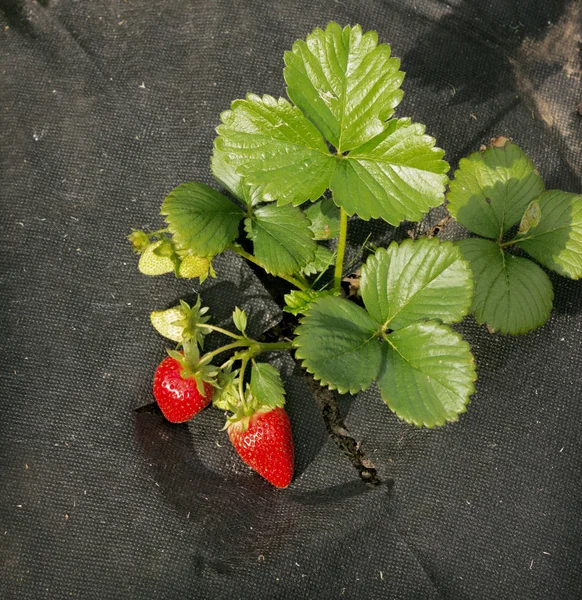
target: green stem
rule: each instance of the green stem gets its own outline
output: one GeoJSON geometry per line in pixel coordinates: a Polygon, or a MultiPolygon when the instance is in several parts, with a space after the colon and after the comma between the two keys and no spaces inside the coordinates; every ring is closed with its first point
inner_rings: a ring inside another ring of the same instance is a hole
{"type": "Polygon", "coordinates": [[[244,340],[243,336],[235,334],[227,330],[220,327],[204,323],[202,324],[197,324],[197,327],[202,327],[215,331],[219,332],[225,335],[238,340],[244,340]]]}
{"type": "Polygon", "coordinates": [[[263,352],[267,352],[271,351],[291,349],[293,346],[293,342],[275,342],[271,343],[257,343],[258,350],[255,355],[263,352]]]}
{"type": "Polygon", "coordinates": [[[201,358],[200,363],[207,364],[217,355],[231,349],[245,346],[249,348],[248,353],[245,350],[246,357],[241,358],[242,361],[248,362],[249,359],[261,353],[266,352],[291,349],[293,346],[292,342],[284,342],[262,343],[249,339],[240,339],[240,340],[223,346],[211,352],[207,353],[201,358]]]}
{"type": "Polygon", "coordinates": [[[340,229],[337,250],[334,278],[334,287],[339,290],[341,286],[343,271],[343,266],[347,235],[347,229],[348,219],[347,214],[342,206],[340,209],[340,229]]]}
{"type": "MultiPolygon", "coordinates": [[[[266,270],[263,264],[254,256],[250,254],[240,247],[240,246],[232,244],[229,248],[244,258],[262,268],[262,269],[266,270]]],[[[309,289],[309,285],[305,281],[301,281],[291,276],[285,275],[279,275],[279,277],[287,281],[296,287],[301,290],[305,290],[309,289]]]]}
{"type": "Polygon", "coordinates": [[[153,236],[158,236],[169,231],[168,228],[163,228],[152,232],[148,235],[153,236]]]}
{"type": "Polygon", "coordinates": [[[241,362],[241,367],[239,373],[239,396],[243,406],[246,406],[244,395],[244,376],[246,369],[246,367],[249,361],[250,356],[245,356],[241,362]]]}
{"type": "Polygon", "coordinates": [[[200,363],[207,364],[211,361],[213,357],[221,353],[226,351],[237,347],[248,346],[250,345],[250,342],[242,340],[240,341],[231,343],[221,347],[211,352],[207,353],[201,358],[200,363]]]}

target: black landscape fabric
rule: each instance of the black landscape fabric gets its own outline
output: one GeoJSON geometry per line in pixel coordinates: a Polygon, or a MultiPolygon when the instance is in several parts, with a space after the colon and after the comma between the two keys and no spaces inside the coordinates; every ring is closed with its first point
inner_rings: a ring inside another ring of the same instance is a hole
{"type": "MultiPolygon", "coordinates": [[[[165,353],[165,342],[149,325],[148,313],[200,292],[221,324],[236,305],[247,308],[255,335],[275,326],[283,318],[274,297],[242,259],[228,253],[215,262],[219,278],[200,285],[173,277],[145,278],[125,238],[133,227],[160,227],[159,203],[175,185],[192,179],[212,184],[209,161],[219,113],[248,91],[284,96],[283,53],[299,38],[331,20],[377,30],[407,72],[398,114],[425,123],[452,165],[497,134],[513,138],[534,159],[548,187],[582,193],[582,119],[575,110],[582,99],[582,6],[578,0],[408,0],[324,1],[0,0],[0,129],[2,398],[0,420],[0,598],[5,599],[255,599],[581,599],[582,284],[550,274],[555,291],[554,312],[545,327],[520,337],[492,335],[468,317],[459,329],[472,344],[478,367],[477,393],[457,424],[434,430],[416,430],[396,420],[373,389],[339,402],[346,428],[383,484],[371,489],[329,438],[313,393],[289,354],[272,357],[284,375],[297,452],[297,476],[287,491],[276,490],[240,463],[221,428],[224,416],[216,410],[205,411],[189,425],[170,426],[150,407],[152,370],[165,353]]],[[[390,239],[396,234],[385,224],[372,223],[377,238],[390,239]]],[[[367,235],[362,223],[355,225],[352,252],[367,235]]]]}

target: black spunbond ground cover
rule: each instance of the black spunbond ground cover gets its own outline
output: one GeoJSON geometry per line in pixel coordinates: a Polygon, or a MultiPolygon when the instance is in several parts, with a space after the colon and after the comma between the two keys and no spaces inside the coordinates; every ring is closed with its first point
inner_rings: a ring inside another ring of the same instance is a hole
{"type": "MultiPolygon", "coordinates": [[[[397,113],[425,123],[452,165],[495,135],[512,136],[534,160],[548,186],[581,193],[582,120],[575,110],[582,99],[582,7],[575,1],[411,2],[268,2],[0,0],[0,194],[2,205],[1,299],[2,395],[0,422],[0,597],[8,599],[81,598],[223,598],[568,599],[582,596],[581,500],[582,285],[550,274],[555,291],[554,313],[544,328],[519,338],[491,335],[470,318],[458,327],[472,345],[478,365],[477,393],[458,423],[436,430],[415,430],[396,420],[373,390],[340,400],[344,424],[384,484],[369,489],[327,436],[312,390],[289,354],[272,356],[284,375],[297,452],[297,475],[289,490],[277,491],[240,464],[221,429],[222,414],[208,409],[189,425],[171,426],[150,410],[133,411],[151,403],[151,377],[166,345],[149,324],[148,313],[200,292],[222,325],[236,304],[248,310],[256,336],[282,321],[281,311],[251,268],[231,253],[215,261],[219,277],[200,285],[171,277],[141,277],[125,237],[132,227],[158,227],[160,201],[173,186],[192,179],[212,184],[209,161],[219,113],[248,91],[284,95],[282,53],[316,26],[335,20],[374,29],[403,61],[405,98],[397,113]]],[[[397,229],[370,222],[376,240],[403,239],[411,225],[397,229]]],[[[355,222],[350,250],[354,257],[367,235],[367,225],[355,222]]],[[[437,210],[420,229],[434,225],[444,216],[437,210]]],[[[443,237],[462,236],[459,228],[447,226],[443,237]]]]}

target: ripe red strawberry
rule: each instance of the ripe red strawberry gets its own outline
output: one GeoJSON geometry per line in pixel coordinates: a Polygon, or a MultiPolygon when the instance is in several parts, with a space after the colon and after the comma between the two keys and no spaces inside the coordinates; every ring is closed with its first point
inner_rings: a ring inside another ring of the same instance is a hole
{"type": "Polygon", "coordinates": [[[160,363],[155,373],[153,384],[153,394],[163,414],[168,421],[175,423],[181,423],[189,420],[211,402],[214,389],[209,383],[204,382],[205,398],[200,394],[195,378],[183,378],[180,374],[183,368],[179,361],[169,356],[160,363]]]}
{"type": "Polygon", "coordinates": [[[290,422],[287,414],[283,408],[278,407],[273,409],[265,407],[255,412],[251,417],[244,417],[228,425],[228,435],[236,451],[245,463],[275,486],[279,488],[286,488],[292,480],[294,467],[294,449],[290,422]]]}

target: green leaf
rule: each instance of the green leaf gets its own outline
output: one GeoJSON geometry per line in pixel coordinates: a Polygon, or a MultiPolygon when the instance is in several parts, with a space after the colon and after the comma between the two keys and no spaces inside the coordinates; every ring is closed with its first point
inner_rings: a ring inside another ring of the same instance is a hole
{"type": "Polygon", "coordinates": [[[400,60],[390,57],[390,45],[378,44],[377,33],[371,30],[363,35],[360,25],[342,28],[336,23],[328,23],[325,32],[317,27],[306,39],[295,42],[292,52],[285,52],[286,67],[284,73],[289,97],[318,128],[330,143],[343,152],[356,147],[382,131],[386,120],[391,117],[402,98],[403,92],[399,89],[405,74],[399,70],[400,60]]]}
{"type": "Polygon", "coordinates": [[[528,207],[525,212],[520,222],[520,225],[518,230],[518,234],[527,234],[532,227],[536,227],[539,223],[541,216],[541,210],[540,205],[538,200],[534,200],[528,207]]]}
{"type": "Polygon", "coordinates": [[[267,363],[257,363],[253,362],[250,385],[252,396],[262,404],[271,407],[283,407],[285,403],[285,391],[279,373],[276,368],[267,363]]]}
{"type": "Polygon", "coordinates": [[[544,266],[574,280],[582,277],[582,195],[553,190],[542,195],[532,206],[538,205],[539,215],[538,222],[533,222],[527,232],[524,227],[523,234],[516,237],[519,246],[544,266]]]}
{"type": "Polygon", "coordinates": [[[211,160],[211,170],[217,182],[230,192],[233,196],[242,201],[245,194],[243,179],[241,175],[237,173],[235,168],[228,162],[225,153],[220,151],[215,143],[211,160]]]}
{"type": "Polygon", "coordinates": [[[236,328],[242,333],[244,334],[247,326],[247,316],[245,311],[235,307],[232,318],[236,328]]]}
{"type": "Polygon", "coordinates": [[[161,214],[166,216],[166,221],[176,243],[185,254],[191,253],[197,256],[211,258],[215,255],[220,253],[234,240],[238,233],[238,226],[243,216],[242,210],[226,197],[215,190],[201,183],[194,182],[183,184],[174,189],[166,198],[162,205],[161,214]]]}
{"type": "Polygon", "coordinates": [[[297,329],[294,343],[297,348],[296,357],[302,360],[303,367],[322,383],[343,393],[355,393],[369,387],[378,374],[382,356],[381,345],[376,335],[377,326],[364,309],[347,300],[332,296],[325,296],[315,301],[297,329]]]}
{"type": "Polygon", "coordinates": [[[286,305],[283,310],[292,314],[305,314],[308,310],[314,301],[323,296],[333,296],[339,293],[332,290],[317,290],[309,289],[307,290],[294,290],[284,296],[285,303],[286,305]]]}
{"type": "Polygon", "coordinates": [[[261,262],[267,272],[276,275],[290,275],[299,271],[314,259],[316,245],[312,238],[313,234],[309,228],[309,222],[300,209],[290,206],[279,206],[271,204],[260,207],[254,211],[251,217],[245,220],[245,228],[254,245],[254,254],[261,262]]]}
{"type": "Polygon", "coordinates": [[[254,192],[264,201],[277,201],[281,205],[291,203],[298,205],[306,201],[318,199],[327,189],[336,161],[331,155],[323,138],[312,123],[295,107],[282,98],[277,100],[270,96],[257,96],[249,93],[246,100],[237,100],[233,102],[231,110],[224,112],[221,116],[223,124],[218,127],[219,138],[215,142],[216,147],[223,156],[252,187],[254,192]]]}
{"type": "Polygon", "coordinates": [[[331,198],[323,198],[307,207],[304,211],[306,215],[311,223],[310,228],[313,231],[315,240],[325,240],[339,236],[340,222],[340,209],[335,204],[331,198]]]}
{"type": "Polygon", "coordinates": [[[493,239],[501,238],[503,234],[520,220],[528,204],[544,191],[544,185],[532,162],[518,146],[510,142],[500,148],[492,147],[482,152],[477,152],[460,161],[460,168],[455,173],[455,179],[450,184],[450,190],[447,196],[449,212],[465,227],[476,234],[493,239]]]}
{"type": "Polygon", "coordinates": [[[361,272],[360,291],[365,305],[371,317],[384,328],[399,329],[419,320],[437,319],[449,323],[460,321],[469,312],[473,293],[473,284],[470,266],[463,258],[459,249],[451,242],[440,242],[437,238],[425,239],[415,241],[407,240],[399,244],[393,241],[387,249],[380,249],[368,259],[361,272]]]}
{"type": "Polygon", "coordinates": [[[248,205],[256,205],[260,200],[256,192],[255,193],[243,178],[236,170],[234,166],[228,162],[225,153],[218,150],[215,142],[211,162],[211,170],[217,182],[221,185],[236,198],[248,205]]]}
{"type": "Polygon", "coordinates": [[[436,140],[424,134],[425,126],[411,123],[409,119],[391,120],[387,125],[385,131],[340,159],[330,183],[335,203],[344,208],[348,215],[358,214],[362,219],[381,218],[396,227],[402,220],[419,221],[430,208],[440,205],[443,201],[449,166],[442,158],[445,152],[434,146],[436,140]]]}
{"type": "Polygon", "coordinates": [[[389,407],[400,418],[411,424],[430,427],[458,420],[458,415],[466,410],[470,395],[474,392],[474,382],[476,378],[474,361],[469,344],[447,326],[431,321],[412,324],[389,335],[385,344],[384,363],[378,382],[382,397],[389,407]]]}
{"type": "Polygon", "coordinates": [[[553,291],[551,283],[545,272],[537,265],[528,259],[514,256],[503,251],[495,242],[477,238],[473,238],[457,242],[464,258],[470,262],[474,277],[475,291],[472,309],[479,324],[486,323],[489,327],[502,333],[517,334],[524,333],[543,325],[548,318],[552,307],[553,291]]]}
{"type": "Polygon", "coordinates": [[[325,270],[334,262],[334,253],[324,246],[317,244],[314,257],[306,266],[301,269],[302,273],[307,276],[315,274],[325,270]]]}

